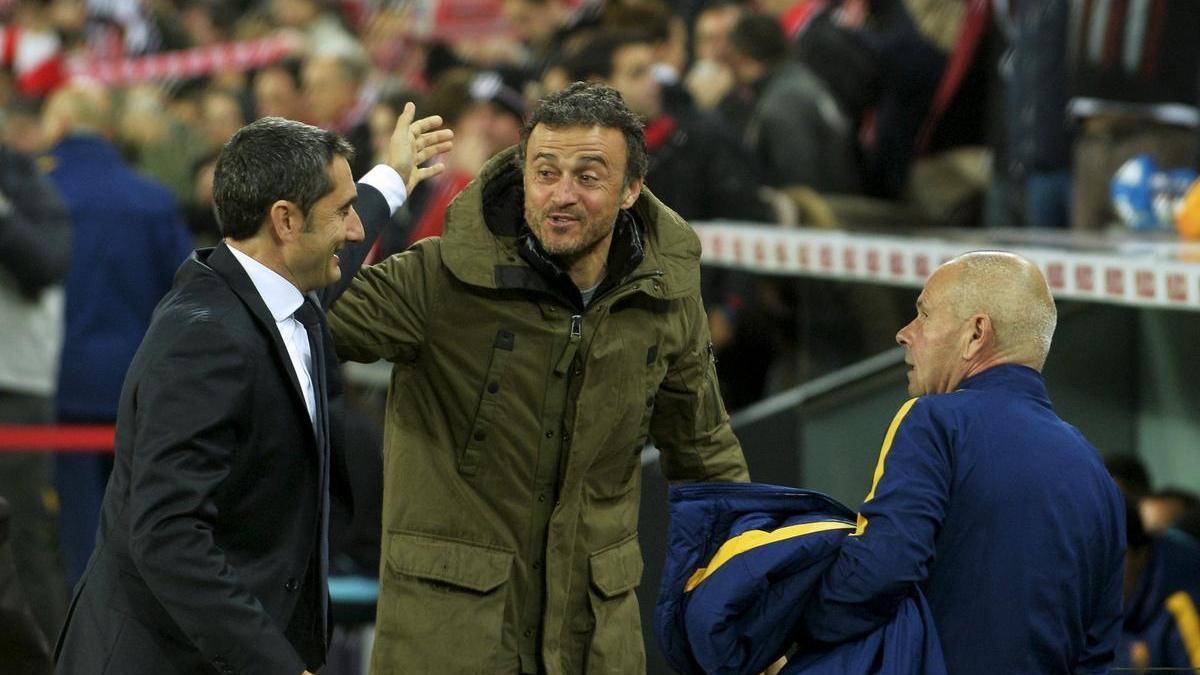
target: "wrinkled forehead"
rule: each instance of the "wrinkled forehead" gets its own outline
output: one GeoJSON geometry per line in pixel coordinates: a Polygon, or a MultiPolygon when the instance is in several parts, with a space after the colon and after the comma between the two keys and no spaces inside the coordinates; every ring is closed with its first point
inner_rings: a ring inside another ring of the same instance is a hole
{"type": "Polygon", "coordinates": [[[547,158],[563,161],[567,161],[585,158],[599,158],[612,167],[623,168],[626,160],[627,150],[624,136],[619,129],[597,125],[552,126],[540,122],[530,133],[526,149],[526,163],[539,158],[547,158]]]}

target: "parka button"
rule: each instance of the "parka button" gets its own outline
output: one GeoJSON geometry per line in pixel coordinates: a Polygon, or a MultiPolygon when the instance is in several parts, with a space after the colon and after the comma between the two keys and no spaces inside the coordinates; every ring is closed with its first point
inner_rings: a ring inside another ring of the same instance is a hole
{"type": "Polygon", "coordinates": [[[540,570],[542,566],[540,561],[537,561],[533,562],[532,567],[535,570],[540,570]]]}
{"type": "Polygon", "coordinates": [[[494,382],[489,383],[487,387],[488,392],[494,394],[498,392],[500,388],[499,382],[492,381],[494,382]]]}
{"type": "Polygon", "coordinates": [[[285,590],[291,592],[296,592],[299,588],[299,581],[295,578],[289,578],[286,582],[284,586],[285,590]]]}
{"type": "Polygon", "coordinates": [[[553,437],[554,435],[554,431],[552,430],[547,430],[545,433],[545,437],[548,439],[553,437]]]}
{"type": "Polygon", "coordinates": [[[476,431],[473,435],[474,441],[482,441],[485,439],[486,435],[484,431],[480,430],[481,431],[476,431]]]}
{"type": "Polygon", "coordinates": [[[533,630],[529,628],[526,628],[523,634],[525,638],[529,638],[533,636],[533,630]]]}
{"type": "Polygon", "coordinates": [[[547,499],[544,493],[540,493],[542,494],[538,494],[537,498],[538,502],[543,502],[547,499]]]}

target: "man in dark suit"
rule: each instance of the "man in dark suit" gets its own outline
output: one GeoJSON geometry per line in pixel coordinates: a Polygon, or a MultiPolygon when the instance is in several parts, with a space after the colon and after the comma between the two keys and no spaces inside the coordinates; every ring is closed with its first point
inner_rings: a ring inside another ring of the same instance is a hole
{"type": "Polygon", "coordinates": [[[283,675],[313,672],[324,663],[328,634],[328,529],[351,506],[341,431],[341,384],[323,310],[349,282],[378,230],[418,182],[443,170],[441,165],[419,169],[421,162],[450,148],[450,135],[437,116],[416,121],[411,103],[401,116],[391,142],[389,166],[377,166],[355,186],[348,166],[351,147],[335,133],[278,118],[264,118],[241,129],[224,147],[215,170],[214,197],[225,240],[215,248],[198,250],[180,267],[173,289],[163,298],[127,375],[118,413],[115,465],[104,502],[98,545],[77,590],[55,654],[60,675],[205,673],[283,675]]]}

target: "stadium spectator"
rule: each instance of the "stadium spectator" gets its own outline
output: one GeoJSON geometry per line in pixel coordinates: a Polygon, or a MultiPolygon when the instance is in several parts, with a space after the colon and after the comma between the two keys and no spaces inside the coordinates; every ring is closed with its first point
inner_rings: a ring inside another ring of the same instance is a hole
{"type": "MultiPolygon", "coordinates": [[[[69,216],[55,188],[38,172],[32,160],[0,144],[0,358],[0,425],[36,425],[53,423],[53,401],[63,329],[63,285],[70,265],[71,229],[69,216]]],[[[53,455],[0,449],[0,497],[7,500],[2,526],[18,544],[12,548],[13,571],[31,602],[35,622],[44,637],[52,640],[66,611],[67,589],[58,540],[56,497],[53,487],[53,455]]]]}
{"type": "MultiPolygon", "coordinates": [[[[118,397],[125,374],[157,303],[170,286],[176,270],[192,247],[175,199],[165,188],[133,172],[106,137],[109,127],[107,92],[92,86],[72,85],[57,92],[47,103],[43,119],[46,138],[54,142],[48,154],[54,164],[48,175],[68,205],[73,231],[73,246],[66,286],[65,331],[56,392],[56,416],[61,423],[112,424],[116,418],[118,397]]],[[[95,542],[101,502],[112,460],[105,455],[73,453],[57,456],[55,478],[60,498],[62,547],[71,585],[79,580],[95,542]]]]}

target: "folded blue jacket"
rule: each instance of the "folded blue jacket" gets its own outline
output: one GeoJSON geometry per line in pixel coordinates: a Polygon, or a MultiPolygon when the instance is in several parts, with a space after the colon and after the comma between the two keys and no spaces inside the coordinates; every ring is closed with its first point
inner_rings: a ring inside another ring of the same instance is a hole
{"type": "Polygon", "coordinates": [[[856,640],[836,645],[797,643],[797,627],[806,602],[844,539],[855,527],[855,513],[823,494],[801,489],[753,483],[694,483],[672,486],[669,499],[670,524],[667,558],[656,609],[655,628],[662,650],[673,669],[682,674],[757,674],[786,653],[790,657],[783,674],[806,673],[872,673],[939,674],[945,672],[940,646],[928,606],[916,586],[891,622],[856,640]]]}

